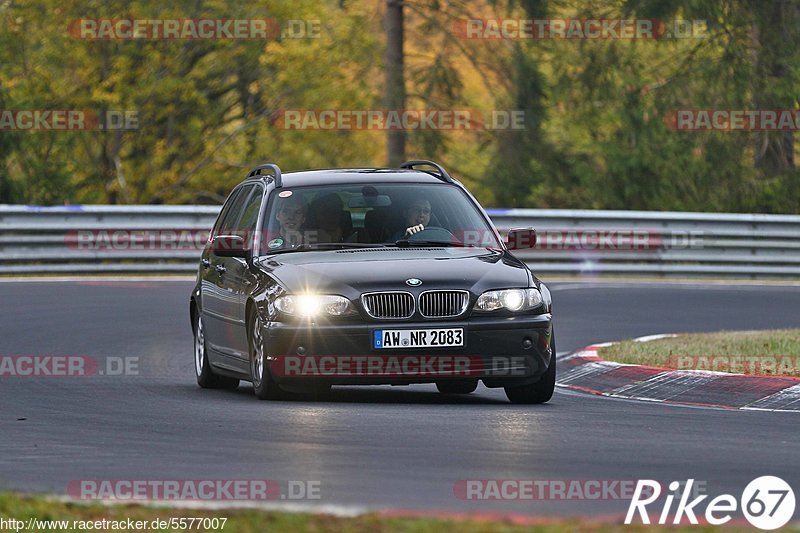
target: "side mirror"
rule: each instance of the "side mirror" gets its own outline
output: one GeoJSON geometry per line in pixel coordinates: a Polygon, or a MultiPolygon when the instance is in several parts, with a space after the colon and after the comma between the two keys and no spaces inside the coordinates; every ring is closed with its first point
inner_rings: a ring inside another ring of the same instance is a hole
{"type": "Polygon", "coordinates": [[[249,254],[249,250],[246,249],[245,239],[241,236],[235,235],[221,235],[213,238],[211,246],[212,252],[216,255],[222,257],[232,257],[247,258],[249,254]]]}
{"type": "Polygon", "coordinates": [[[517,228],[515,229],[511,229],[508,233],[506,245],[509,250],[519,250],[532,249],[535,247],[537,240],[536,230],[532,228],[517,228]]]}

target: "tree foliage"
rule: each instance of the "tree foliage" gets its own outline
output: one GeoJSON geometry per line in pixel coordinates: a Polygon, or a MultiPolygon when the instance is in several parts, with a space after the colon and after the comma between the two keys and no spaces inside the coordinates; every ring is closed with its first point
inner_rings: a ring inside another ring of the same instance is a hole
{"type": "MultiPolygon", "coordinates": [[[[795,163],[797,132],[685,132],[669,127],[671,113],[678,109],[800,109],[800,0],[675,0],[405,0],[405,103],[407,109],[523,110],[524,129],[408,130],[405,151],[408,157],[437,159],[462,178],[484,204],[513,207],[592,208],[773,212],[800,213],[800,176],[795,163]],[[457,30],[460,20],[503,18],[704,20],[704,38],[641,40],[619,39],[465,39],[457,30]]],[[[382,110],[385,102],[383,3],[366,0],[259,0],[245,4],[217,0],[180,0],[168,3],[145,0],[0,0],[0,110],[73,109],[136,111],[139,128],[127,131],[0,131],[0,202],[50,204],[73,203],[211,203],[220,201],[251,166],[269,160],[286,169],[344,166],[384,166],[387,162],[386,131],[363,129],[287,129],[283,120],[286,110],[382,110]],[[231,19],[274,18],[285,27],[291,21],[319,21],[319,35],[312,39],[278,35],[266,40],[83,40],[70,35],[69,24],[80,18],[128,18],[160,19],[231,19]]]]}

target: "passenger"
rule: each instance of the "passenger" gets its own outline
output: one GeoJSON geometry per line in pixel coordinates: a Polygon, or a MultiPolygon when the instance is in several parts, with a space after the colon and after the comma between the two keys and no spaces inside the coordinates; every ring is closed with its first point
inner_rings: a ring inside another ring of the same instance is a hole
{"type": "Polygon", "coordinates": [[[344,241],[347,236],[343,235],[342,218],[344,212],[343,207],[343,203],[339,195],[335,193],[329,193],[314,200],[311,205],[309,218],[313,218],[312,229],[317,230],[316,242],[323,243],[339,243],[344,241]]]}

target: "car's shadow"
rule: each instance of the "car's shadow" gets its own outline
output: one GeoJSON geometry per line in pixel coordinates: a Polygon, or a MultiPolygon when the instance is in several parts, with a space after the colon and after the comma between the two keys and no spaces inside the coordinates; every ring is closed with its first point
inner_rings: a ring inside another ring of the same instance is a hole
{"type": "MultiPolygon", "coordinates": [[[[469,405],[488,405],[509,404],[502,392],[500,397],[486,395],[492,390],[481,387],[475,392],[470,394],[441,394],[432,386],[427,390],[421,390],[417,387],[363,386],[339,386],[332,388],[330,393],[317,395],[294,393],[281,400],[277,403],[303,402],[310,402],[318,404],[331,403],[405,404],[422,404],[439,405],[446,404],[469,405]]],[[[209,394],[219,399],[226,398],[247,401],[256,401],[251,385],[243,383],[236,391],[212,391],[195,388],[198,393],[209,394]]]]}
{"type": "Polygon", "coordinates": [[[432,386],[427,390],[412,389],[407,387],[367,387],[334,387],[326,397],[321,397],[323,401],[347,403],[395,403],[418,404],[502,404],[509,403],[503,398],[491,397],[486,395],[487,389],[482,389],[470,394],[441,394],[432,386]]]}

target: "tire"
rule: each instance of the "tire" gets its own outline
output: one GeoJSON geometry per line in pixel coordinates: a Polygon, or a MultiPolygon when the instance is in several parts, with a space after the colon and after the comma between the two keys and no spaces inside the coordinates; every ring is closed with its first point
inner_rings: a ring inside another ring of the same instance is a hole
{"type": "Polygon", "coordinates": [[[516,404],[540,404],[548,402],[552,397],[554,391],[556,378],[556,351],[555,340],[554,336],[551,342],[551,348],[552,352],[550,364],[547,370],[538,382],[532,384],[519,387],[505,387],[505,393],[510,402],[516,404]]]}
{"type": "Polygon", "coordinates": [[[194,358],[197,382],[201,388],[214,389],[228,389],[232,390],[237,388],[239,384],[239,379],[218,375],[213,372],[209,362],[205,341],[205,336],[202,318],[198,310],[195,320],[194,329],[194,358]]]}
{"type": "Polygon", "coordinates": [[[250,367],[251,379],[256,397],[261,400],[275,400],[282,399],[287,395],[274,380],[269,370],[267,365],[262,332],[262,322],[257,312],[254,312],[250,320],[248,320],[250,332],[248,336],[250,348],[250,367]]]}
{"type": "Polygon", "coordinates": [[[478,385],[478,380],[470,380],[466,381],[445,381],[437,382],[436,386],[439,392],[445,394],[469,394],[475,391],[478,385]]]}

